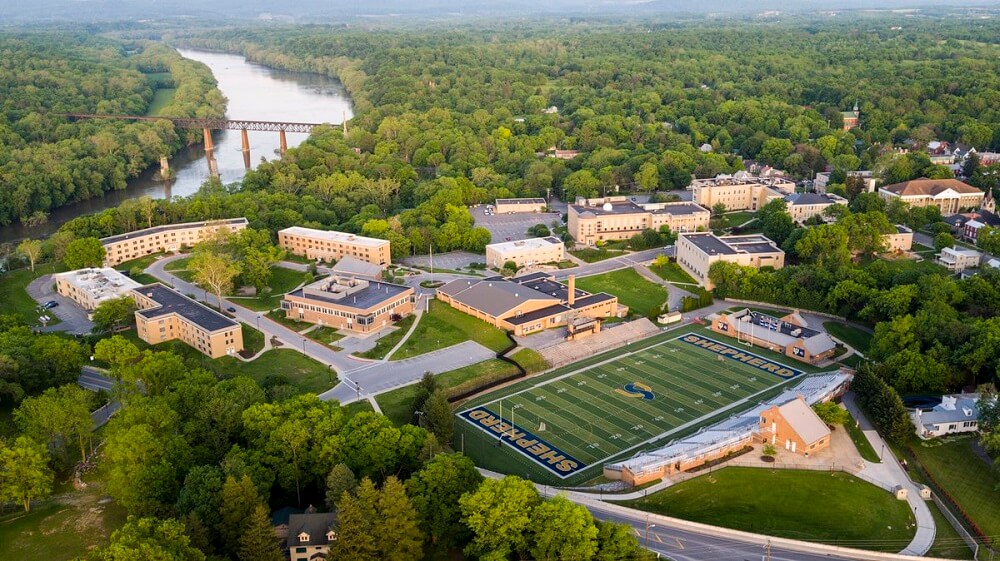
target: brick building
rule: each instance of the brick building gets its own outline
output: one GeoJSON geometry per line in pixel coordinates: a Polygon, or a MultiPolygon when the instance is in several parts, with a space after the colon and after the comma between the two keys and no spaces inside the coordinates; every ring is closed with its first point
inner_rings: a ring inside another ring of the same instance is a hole
{"type": "Polygon", "coordinates": [[[328,261],[335,261],[348,256],[376,265],[386,266],[391,263],[390,241],[356,235],[356,234],[299,227],[291,227],[278,231],[279,246],[289,252],[310,259],[328,261]]]}
{"type": "Polygon", "coordinates": [[[208,239],[220,229],[224,229],[233,232],[245,229],[248,225],[247,218],[230,219],[176,224],[153,227],[124,234],[104,238],[100,240],[106,252],[104,263],[108,267],[113,267],[121,263],[156,253],[167,252],[177,252],[208,239]]]}
{"type": "Polygon", "coordinates": [[[137,333],[142,340],[150,344],[155,344],[178,339],[212,358],[229,356],[243,350],[242,328],[240,323],[159,283],[155,283],[134,289],[132,293],[138,308],[135,313],[137,333]]]}

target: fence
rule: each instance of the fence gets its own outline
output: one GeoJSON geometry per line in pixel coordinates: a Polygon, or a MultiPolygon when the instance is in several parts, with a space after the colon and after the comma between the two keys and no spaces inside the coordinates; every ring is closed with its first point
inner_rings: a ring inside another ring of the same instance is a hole
{"type": "Polygon", "coordinates": [[[970,549],[977,554],[975,558],[978,558],[979,542],[968,532],[964,526],[952,513],[945,502],[940,499],[936,493],[932,493],[932,499],[940,512],[947,519],[949,523],[956,531],[970,549]]]}

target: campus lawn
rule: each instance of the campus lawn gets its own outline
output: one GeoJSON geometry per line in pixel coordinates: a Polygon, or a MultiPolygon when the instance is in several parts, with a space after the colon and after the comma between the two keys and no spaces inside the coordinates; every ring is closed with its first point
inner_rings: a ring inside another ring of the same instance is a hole
{"type": "Polygon", "coordinates": [[[665,281],[683,284],[697,285],[694,279],[687,273],[675,262],[669,262],[664,266],[652,265],[648,268],[665,281]]]}
{"type": "MultiPolygon", "coordinates": [[[[37,325],[40,315],[36,308],[38,304],[26,291],[27,286],[34,280],[43,275],[61,272],[67,270],[61,263],[37,264],[34,272],[27,268],[14,270],[0,277],[0,300],[3,304],[3,312],[18,314],[30,325],[37,325]]],[[[49,311],[48,315],[52,318],[48,325],[60,323],[59,318],[49,311]]]]}
{"type": "Polygon", "coordinates": [[[852,417],[843,427],[847,432],[862,458],[873,463],[882,463],[877,451],[875,451],[870,442],[864,434],[862,430],[858,427],[855,419],[852,417]]]}
{"type": "Polygon", "coordinates": [[[310,327],[314,324],[287,318],[284,311],[279,309],[270,311],[265,314],[266,317],[291,329],[298,332],[310,327]]]}
{"type": "Polygon", "coordinates": [[[579,249],[570,250],[569,253],[587,263],[593,263],[615,257],[618,257],[626,253],[622,250],[609,250],[606,248],[585,248],[579,249]]]}
{"type": "Polygon", "coordinates": [[[757,217],[757,213],[748,211],[738,211],[736,212],[727,213],[722,216],[724,216],[729,226],[739,226],[757,217]]]}
{"type": "Polygon", "coordinates": [[[546,370],[550,366],[544,358],[534,350],[527,348],[523,348],[507,356],[522,366],[528,374],[532,374],[546,370]]]}
{"type": "MultiPolygon", "coordinates": [[[[518,371],[513,365],[497,359],[490,359],[482,362],[436,375],[435,378],[440,386],[448,391],[449,395],[456,395],[498,379],[513,375],[518,371]]],[[[410,422],[409,413],[411,404],[416,394],[417,387],[415,384],[393,390],[376,396],[376,400],[385,415],[397,425],[404,424],[410,422]]]]}
{"type": "Polygon", "coordinates": [[[617,296],[622,304],[629,306],[630,310],[636,314],[646,316],[655,311],[661,309],[668,296],[667,289],[641,277],[634,269],[629,268],[598,275],[580,278],[576,280],[577,287],[590,293],[605,292],[617,296]]]}
{"type": "Polygon", "coordinates": [[[935,540],[931,548],[925,555],[932,558],[968,560],[974,559],[972,550],[968,547],[954,528],[933,501],[926,501],[934,519],[936,528],[935,533],[935,540]]]}
{"type": "Polygon", "coordinates": [[[834,321],[823,322],[823,328],[832,336],[846,343],[861,353],[866,353],[868,348],[872,341],[873,335],[854,326],[834,321]]]}
{"type": "Polygon", "coordinates": [[[265,341],[264,334],[256,329],[246,324],[241,324],[242,330],[243,345],[246,352],[253,354],[258,352],[263,348],[265,341]]]}
{"type": "Polygon", "coordinates": [[[642,499],[622,502],[627,506],[656,513],[734,529],[796,539],[811,540],[895,552],[905,547],[915,533],[913,516],[906,502],[897,500],[888,492],[842,472],[776,470],[730,467],[673,486],[642,499]]]}
{"type": "Polygon", "coordinates": [[[46,500],[33,504],[31,512],[25,514],[21,509],[0,518],[0,559],[24,561],[66,561],[83,557],[94,547],[106,545],[110,542],[110,534],[125,523],[126,515],[125,510],[114,503],[100,504],[100,500],[105,496],[99,474],[83,477],[89,486],[86,490],[74,491],[70,488],[46,500]]]}
{"type": "Polygon", "coordinates": [[[187,270],[192,257],[184,257],[179,259],[172,261],[164,266],[164,270],[185,281],[192,282],[193,276],[193,271],[187,270]]]}
{"type": "Polygon", "coordinates": [[[972,448],[974,441],[973,437],[958,437],[941,440],[919,441],[915,437],[910,441],[909,449],[938,485],[951,496],[965,512],[982,530],[986,536],[1000,536],[1000,477],[1000,473],[992,469],[972,448]]]}
{"type": "Polygon", "coordinates": [[[397,345],[408,332],[416,318],[416,314],[412,314],[395,323],[397,329],[377,340],[375,347],[367,351],[355,355],[359,357],[380,360],[393,348],[397,345]]]}
{"type": "Polygon", "coordinates": [[[325,327],[319,327],[307,333],[306,336],[327,346],[334,350],[339,351],[341,348],[333,344],[337,341],[345,337],[336,330],[332,328],[323,326],[325,327]]]}
{"type": "Polygon", "coordinates": [[[268,284],[270,290],[255,297],[226,297],[233,302],[255,311],[269,311],[278,308],[283,295],[293,290],[301,284],[313,278],[306,273],[274,265],[271,269],[272,274],[268,284]]]}
{"type": "Polygon", "coordinates": [[[502,350],[511,344],[503,331],[434,299],[430,304],[429,312],[424,313],[413,333],[400,348],[389,359],[400,360],[413,357],[469,340],[473,340],[494,351],[502,350]]]}

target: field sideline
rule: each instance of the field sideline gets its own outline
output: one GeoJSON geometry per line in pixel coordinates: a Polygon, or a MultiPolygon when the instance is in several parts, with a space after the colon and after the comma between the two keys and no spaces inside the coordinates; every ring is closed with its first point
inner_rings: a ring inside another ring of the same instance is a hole
{"type": "Polygon", "coordinates": [[[463,432],[475,434],[474,440],[492,440],[494,452],[501,443],[532,463],[563,479],[603,463],[614,457],[707,421],[772,389],[802,372],[727,340],[689,332],[635,351],[620,352],[599,362],[473,405],[461,411],[459,417],[477,430],[463,432]]]}

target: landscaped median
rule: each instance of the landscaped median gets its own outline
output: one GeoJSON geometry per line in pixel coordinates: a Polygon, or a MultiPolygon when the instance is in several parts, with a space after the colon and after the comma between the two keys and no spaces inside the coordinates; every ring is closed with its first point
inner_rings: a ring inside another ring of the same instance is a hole
{"type": "Polygon", "coordinates": [[[915,520],[907,502],[897,500],[892,494],[843,472],[784,470],[729,467],[672,486],[641,499],[622,501],[622,505],[659,514],[738,530],[788,538],[877,551],[898,552],[908,545],[915,533],[915,520]]]}

